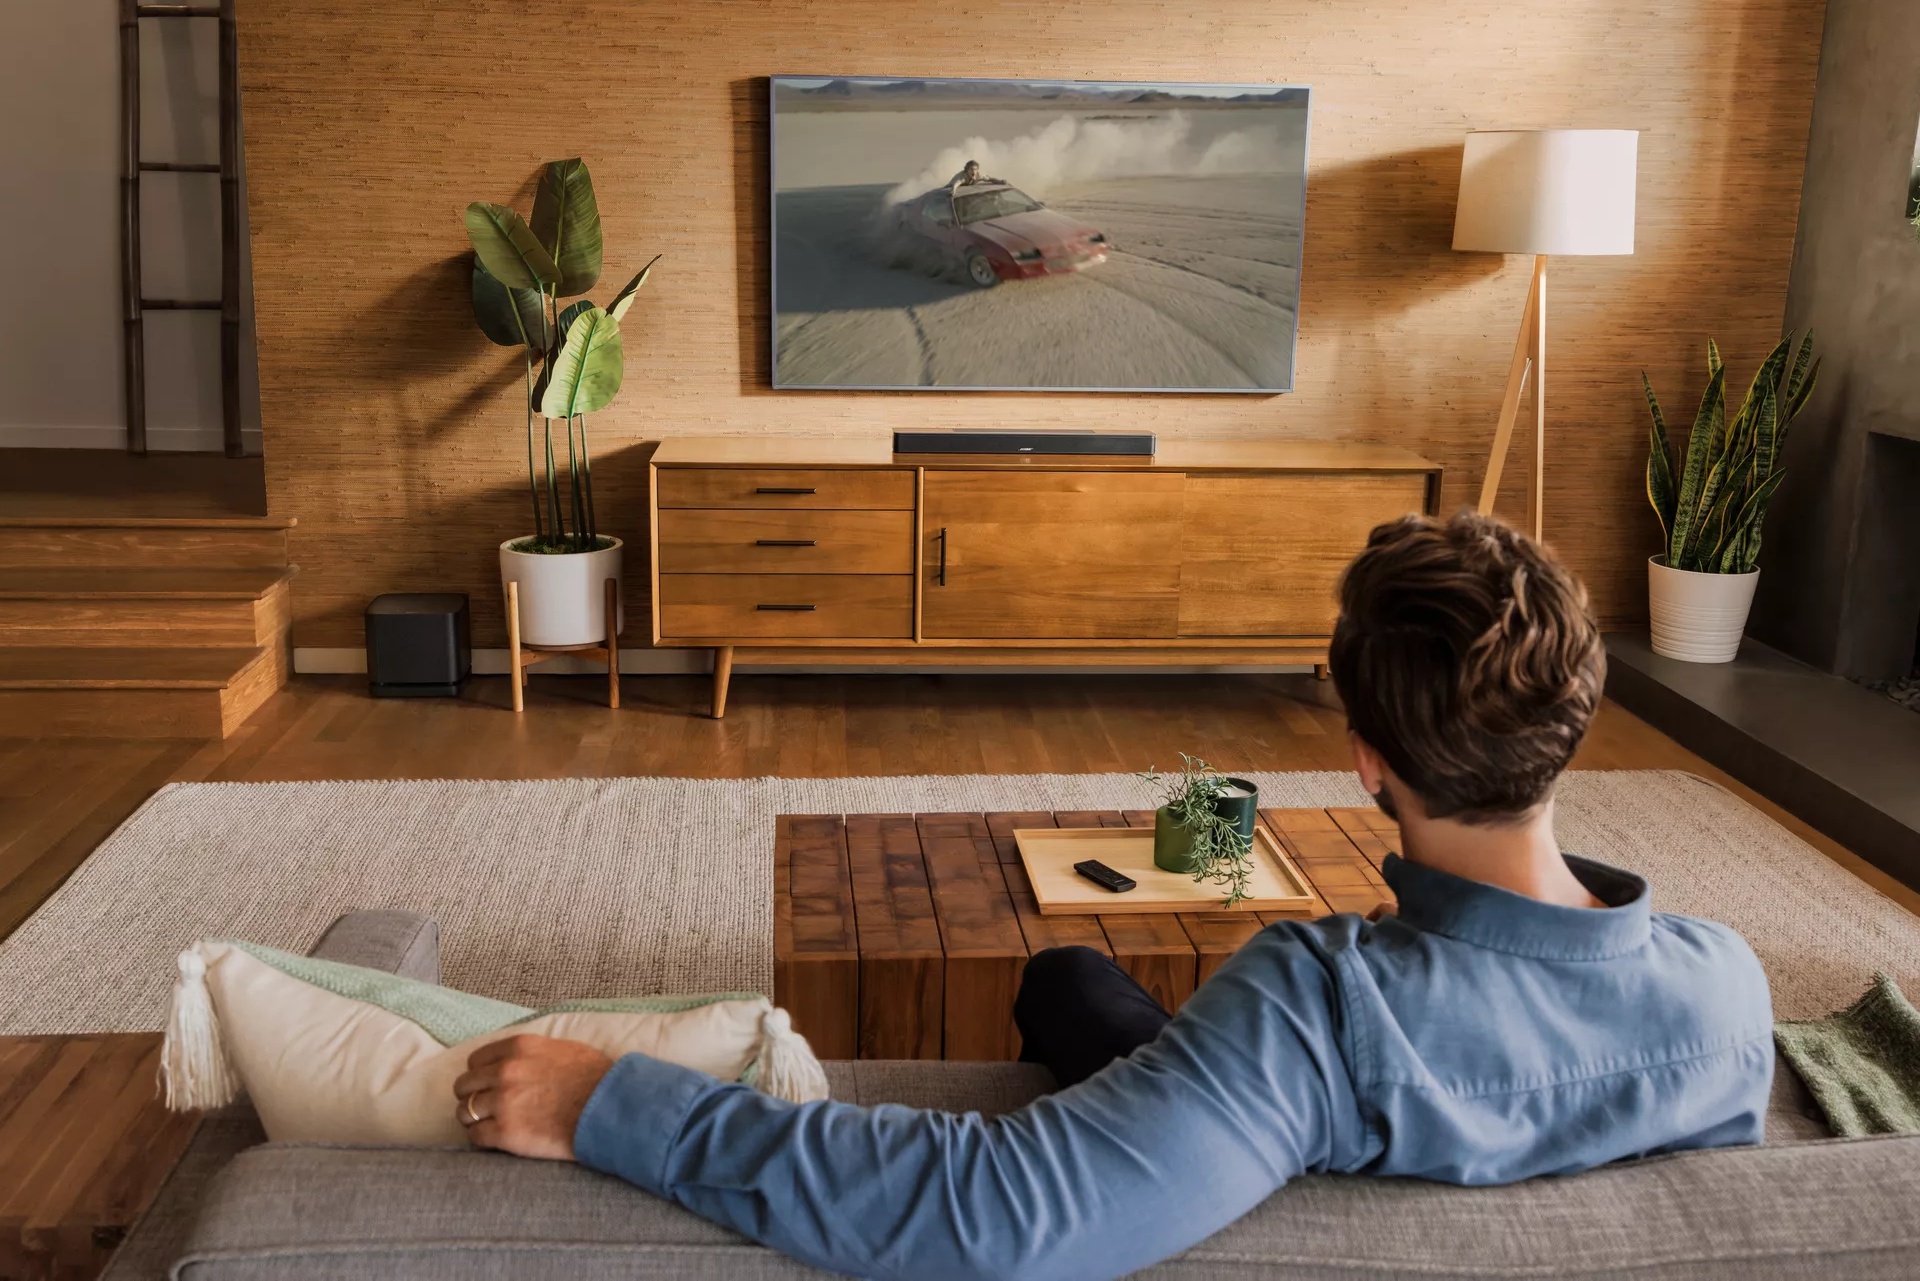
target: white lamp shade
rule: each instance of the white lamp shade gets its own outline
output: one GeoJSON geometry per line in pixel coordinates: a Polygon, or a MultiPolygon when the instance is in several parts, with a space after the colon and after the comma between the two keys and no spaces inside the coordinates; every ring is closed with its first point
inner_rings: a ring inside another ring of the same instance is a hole
{"type": "Polygon", "coordinates": [[[1470,131],[1465,142],[1453,245],[1454,250],[1547,255],[1622,255],[1634,252],[1637,130],[1470,131]]]}

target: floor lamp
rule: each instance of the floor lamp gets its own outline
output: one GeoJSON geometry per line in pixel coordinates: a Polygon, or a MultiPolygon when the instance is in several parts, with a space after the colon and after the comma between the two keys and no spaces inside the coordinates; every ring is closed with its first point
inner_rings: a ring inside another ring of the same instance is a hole
{"type": "Polygon", "coordinates": [[[1529,512],[1531,536],[1539,540],[1543,531],[1545,430],[1546,270],[1549,255],[1617,255],[1633,253],[1637,146],[1637,131],[1550,129],[1546,130],[1470,132],[1466,137],[1453,243],[1454,250],[1534,255],[1532,282],[1522,314],[1492,448],[1477,507],[1484,514],[1492,511],[1528,375],[1532,376],[1534,399],[1534,461],[1529,512]]]}

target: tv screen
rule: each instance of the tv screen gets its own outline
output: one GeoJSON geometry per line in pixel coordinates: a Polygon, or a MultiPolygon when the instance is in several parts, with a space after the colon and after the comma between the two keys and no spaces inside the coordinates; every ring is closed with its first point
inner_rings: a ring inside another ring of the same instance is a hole
{"type": "Polygon", "coordinates": [[[779,388],[1160,391],[1274,393],[1292,388],[1310,91],[1300,86],[1010,80],[774,77],[771,82],[773,382],[779,388]]]}

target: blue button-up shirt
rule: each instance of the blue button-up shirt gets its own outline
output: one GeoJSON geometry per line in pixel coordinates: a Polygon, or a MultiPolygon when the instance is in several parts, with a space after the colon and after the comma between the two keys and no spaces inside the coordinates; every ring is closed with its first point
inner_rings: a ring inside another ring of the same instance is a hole
{"type": "Polygon", "coordinates": [[[1109,1278],[1133,1271],[1208,1237],[1302,1172],[1341,1171],[1486,1185],[1575,1171],[1636,1154],[1760,1141],[1773,1064],[1770,993],[1754,953],[1725,925],[1650,911],[1647,883],[1619,869],[1568,856],[1569,868],[1607,908],[1558,907],[1391,857],[1384,866],[1400,912],[1373,924],[1351,914],[1268,926],[1202,986],[1156,1040],[1079,1084],[999,1117],[823,1102],[798,1106],[635,1054],[619,1059],[590,1099],[574,1136],[577,1158],[785,1252],[837,1272],[885,1278],[1109,1278]]]}

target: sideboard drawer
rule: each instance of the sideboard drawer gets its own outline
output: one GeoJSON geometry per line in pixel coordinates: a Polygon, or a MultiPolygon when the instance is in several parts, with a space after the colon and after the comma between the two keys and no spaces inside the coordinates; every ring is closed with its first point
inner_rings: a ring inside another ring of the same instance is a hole
{"type": "Polygon", "coordinates": [[[660,468],[658,475],[658,500],[660,508],[791,508],[912,510],[915,504],[915,475],[910,469],[784,469],[694,468],[660,468]]]}
{"type": "Polygon", "coordinates": [[[785,639],[789,638],[910,639],[913,633],[913,575],[753,574],[662,574],[659,578],[660,629],[663,640],[719,638],[785,639]]]}
{"type": "Polygon", "coordinates": [[[663,573],[912,574],[915,555],[912,511],[844,510],[664,509],[660,512],[657,548],[658,563],[663,573]]]}

